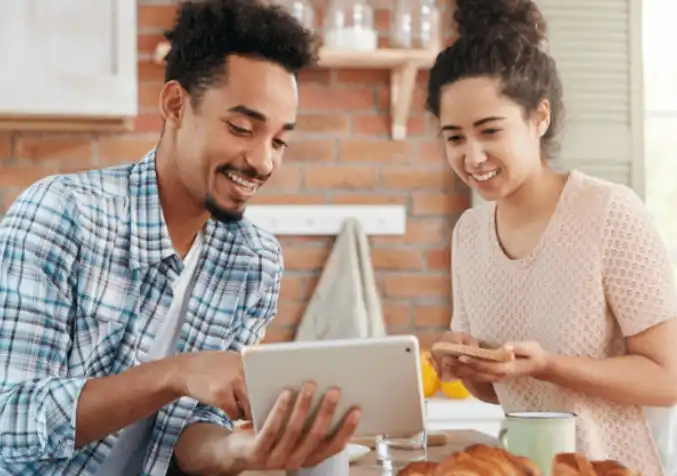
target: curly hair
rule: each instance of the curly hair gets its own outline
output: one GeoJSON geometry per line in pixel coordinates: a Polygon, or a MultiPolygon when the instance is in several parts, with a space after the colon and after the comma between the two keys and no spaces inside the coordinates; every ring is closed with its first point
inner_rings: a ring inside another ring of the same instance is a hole
{"type": "Polygon", "coordinates": [[[255,0],[189,0],[182,3],[178,9],[174,26],[164,34],[172,46],[165,58],[165,82],[175,80],[190,93],[193,101],[199,101],[205,89],[226,78],[226,60],[229,55],[241,55],[263,59],[279,65],[295,75],[302,69],[316,63],[317,55],[313,33],[307,30],[281,6],[268,4],[255,0]]]}
{"type": "Polygon", "coordinates": [[[560,149],[557,140],[564,114],[563,89],[554,58],[545,51],[547,40],[547,23],[533,0],[458,0],[454,17],[460,37],[438,55],[429,75],[426,109],[439,118],[440,112],[440,96],[442,87],[463,78],[484,76],[495,77],[500,80],[502,93],[523,107],[527,115],[533,112],[545,98],[549,101],[551,112],[550,126],[540,141],[544,158],[554,158],[560,149]]]}

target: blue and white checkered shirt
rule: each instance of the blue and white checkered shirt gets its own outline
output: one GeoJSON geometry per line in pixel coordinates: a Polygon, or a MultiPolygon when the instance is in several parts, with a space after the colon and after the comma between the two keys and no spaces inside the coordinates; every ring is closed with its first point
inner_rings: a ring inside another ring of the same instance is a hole
{"type": "MultiPolygon", "coordinates": [[[[117,433],[78,450],[74,449],[76,401],[87,379],[116,374],[139,363],[138,356],[146,354],[172,301],[172,283],[178,278],[183,266],[171,244],[160,206],[155,169],[155,154],[153,150],[137,164],[43,179],[26,190],[9,209],[0,227],[0,441],[0,475],[94,475],[116,441],[117,433]]],[[[177,353],[199,350],[238,350],[261,339],[266,325],[276,314],[282,265],[281,249],[275,237],[246,221],[226,225],[210,219],[204,230],[204,242],[195,282],[177,344],[177,353]]],[[[177,438],[186,425],[202,421],[227,426],[231,423],[223,412],[184,397],[158,411],[142,475],[165,475],[177,438]]]]}

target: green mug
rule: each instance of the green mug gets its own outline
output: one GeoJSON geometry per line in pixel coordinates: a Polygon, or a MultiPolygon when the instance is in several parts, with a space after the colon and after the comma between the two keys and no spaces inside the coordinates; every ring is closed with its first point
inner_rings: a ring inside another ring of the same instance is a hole
{"type": "Polygon", "coordinates": [[[554,457],[559,453],[576,452],[576,414],[563,412],[513,412],[506,414],[499,433],[499,442],[501,447],[516,455],[528,458],[540,468],[544,476],[550,476],[554,457]]]}

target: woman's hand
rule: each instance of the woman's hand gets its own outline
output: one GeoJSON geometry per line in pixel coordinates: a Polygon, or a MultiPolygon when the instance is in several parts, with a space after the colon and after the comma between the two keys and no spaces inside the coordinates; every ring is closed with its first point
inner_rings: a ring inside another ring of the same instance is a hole
{"type": "MultiPolygon", "coordinates": [[[[431,354],[431,362],[435,368],[439,376],[442,381],[450,381],[458,379],[466,379],[462,375],[464,372],[462,368],[464,366],[457,357],[434,353],[431,354]]],[[[454,344],[458,344],[476,347],[480,347],[479,342],[468,334],[452,332],[447,332],[442,337],[440,341],[454,344]]]]}
{"type": "Polygon", "coordinates": [[[456,368],[457,378],[479,382],[494,383],[516,378],[528,376],[539,379],[544,377],[548,370],[550,359],[550,355],[536,341],[507,343],[502,348],[512,353],[515,358],[506,362],[493,362],[464,356],[458,358],[458,363],[456,368]]]}

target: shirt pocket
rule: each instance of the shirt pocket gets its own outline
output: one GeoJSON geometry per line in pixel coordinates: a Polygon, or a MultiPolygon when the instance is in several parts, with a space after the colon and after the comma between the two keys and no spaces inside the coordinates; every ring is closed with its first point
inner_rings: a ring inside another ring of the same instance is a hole
{"type": "Polygon", "coordinates": [[[86,376],[101,376],[110,374],[115,364],[119,364],[120,357],[128,354],[133,355],[134,342],[127,342],[127,327],[135,314],[136,294],[132,292],[131,281],[99,274],[86,280],[80,292],[80,300],[74,326],[74,343],[71,355],[71,368],[86,376]]]}

